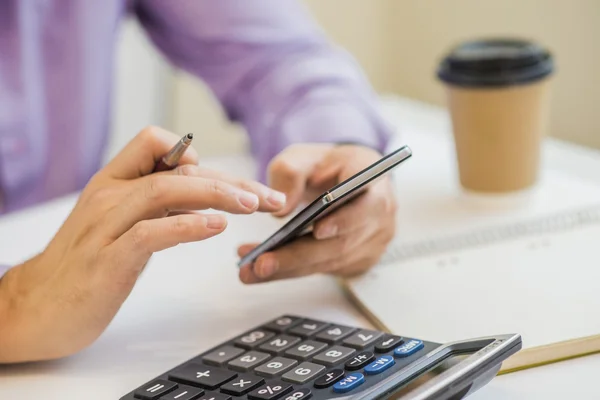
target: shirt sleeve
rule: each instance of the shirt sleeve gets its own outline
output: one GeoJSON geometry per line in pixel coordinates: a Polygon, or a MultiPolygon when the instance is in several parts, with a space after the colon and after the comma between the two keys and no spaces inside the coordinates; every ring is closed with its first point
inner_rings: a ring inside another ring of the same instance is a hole
{"type": "Polygon", "coordinates": [[[181,0],[175,1],[146,0],[135,3],[134,10],[151,39],[174,65],[201,78],[210,88],[222,105],[231,120],[241,123],[249,134],[252,152],[259,160],[262,180],[267,165],[273,156],[292,143],[305,142],[352,142],[372,147],[383,152],[388,142],[390,134],[389,128],[378,112],[376,97],[369,83],[352,57],[329,41],[300,3],[292,0],[223,0],[213,1],[181,0]]]}
{"type": "Polygon", "coordinates": [[[0,280],[6,272],[12,267],[10,266],[4,265],[0,265],[0,280]]]}

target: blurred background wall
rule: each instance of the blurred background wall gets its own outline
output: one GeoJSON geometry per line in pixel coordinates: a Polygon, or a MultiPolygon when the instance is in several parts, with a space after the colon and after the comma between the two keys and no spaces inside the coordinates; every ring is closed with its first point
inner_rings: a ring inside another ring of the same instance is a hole
{"type": "MultiPolygon", "coordinates": [[[[401,96],[437,105],[445,105],[443,88],[435,78],[436,65],[445,52],[459,41],[476,37],[502,35],[525,37],[535,40],[550,48],[557,60],[550,126],[551,135],[582,144],[600,148],[600,46],[600,0],[505,0],[501,2],[488,0],[467,0],[457,1],[431,0],[426,2],[414,0],[303,0],[316,19],[332,39],[355,56],[380,94],[401,96]]],[[[196,132],[195,146],[201,155],[230,154],[246,150],[246,138],[241,127],[230,124],[225,118],[222,111],[202,82],[169,66],[147,41],[134,20],[126,22],[121,34],[117,72],[114,130],[110,154],[114,152],[142,127],[150,123],[156,123],[182,134],[189,131],[196,132]]]]}

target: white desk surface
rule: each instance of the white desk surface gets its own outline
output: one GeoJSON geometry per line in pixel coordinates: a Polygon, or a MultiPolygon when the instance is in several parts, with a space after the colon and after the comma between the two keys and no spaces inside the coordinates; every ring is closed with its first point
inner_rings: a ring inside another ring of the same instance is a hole
{"type": "MultiPolygon", "coordinates": [[[[368,322],[346,299],[334,280],[325,275],[255,286],[244,286],[238,281],[236,263],[236,244],[265,237],[279,224],[266,216],[252,216],[230,216],[228,230],[218,237],[200,243],[183,245],[155,255],[132,293],[112,323],[96,343],[75,356],[56,361],[14,366],[0,366],[0,399],[59,399],[114,400],[159,374],[246,329],[285,313],[291,313],[369,327],[368,322]]],[[[599,399],[600,389],[595,381],[600,365],[599,354],[500,376],[470,398],[475,399],[497,400],[514,399],[599,399]]],[[[74,197],[70,196],[24,212],[0,218],[0,262],[16,263],[42,249],[72,207],[74,197]]],[[[240,175],[252,176],[255,166],[248,157],[205,159],[203,165],[240,175]]],[[[584,173],[590,173],[585,164],[595,153],[577,149],[583,153],[575,158],[561,155],[562,144],[553,141],[548,144],[546,155],[584,173]]],[[[420,139],[408,131],[403,139],[409,144],[420,139]]]]}

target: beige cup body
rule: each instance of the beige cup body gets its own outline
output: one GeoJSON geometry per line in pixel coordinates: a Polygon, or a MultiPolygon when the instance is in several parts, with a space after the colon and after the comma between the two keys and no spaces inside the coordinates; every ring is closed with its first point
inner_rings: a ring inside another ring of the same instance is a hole
{"type": "Polygon", "coordinates": [[[461,186],[474,191],[497,192],[515,191],[528,188],[537,182],[540,166],[540,158],[542,139],[546,134],[548,114],[550,78],[533,83],[499,88],[471,88],[448,86],[447,91],[449,106],[452,122],[461,186]]]}

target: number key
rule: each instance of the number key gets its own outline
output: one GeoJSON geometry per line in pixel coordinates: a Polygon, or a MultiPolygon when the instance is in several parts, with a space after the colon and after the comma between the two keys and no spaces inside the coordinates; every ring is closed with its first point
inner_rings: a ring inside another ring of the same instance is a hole
{"type": "Polygon", "coordinates": [[[309,340],[303,342],[296,346],[288,350],[287,350],[285,354],[291,357],[296,358],[304,361],[328,346],[324,343],[309,340]]]}
{"type": "Polygon", "coordinates": [[[300,322],[301,318],[290,316],[283,316],[276,319],[264,326],[267,329],[272,330],[280,333],[285,331],[300,322]]]}
{"type": "Polygon", "coordinates": [[[310,380],[320,373],[325,370],[325,367],[323,366],[308,362],[302,362],[299,366],[295,368],[283,375],[282,379],[294,383],[302,384],[310,380]]]}
{"type": "Polygon", "coordinates": [[[324,328],[329,324],[317,321],[309,320],[305,320],[293,328],[288,333],[304,337],[309,337],[315,334],[324,328]]]}
{"type": "Polygon", "coordinates": [[[381,337],[383,334],[382,332],[367,330],[360,330],[343,341],[343,344],[347,345],[347,346],[359,349],[363,349],[371,344],[381,337]]]}
{"type": "Polygon", "coordinates": [[[357,351],[349,347],[337,346],[333,346],[314,357],[313,361],[322,363],[329,366],[336,364],[344,360],[349,357],[357,351]]]}
{"type": "Polygon", "coordinates": [[[283,399],[281,400],[305,400],[309,399],[312,394],[310,390],[306,388],[302,388],[293,391],[287,396],[283,399]]]}
{"type": "Polygon", "coordinates": [[[291,359],[280,357],[276,357],[258,367],[254,370],[257,374],[269,377],[274,377],[288,370],[294,366],[298,364],[298,361],[291,359]]]}
{"type": "Polygon", "coordinates": [[[296,344],[300,342],[301,339],[297,337],[286,335],[279,335],[265,343],[260,346],[260,350],[275,354],[280,354],[287,349],[296,344]]]}
{"type": "Polygon", "coordinates": [[[235,359],[229,362],[228,364],[232,369],[240,371],[247,371],[259,364],[267,360],[270,356],[269,354],[255,351],[250,351],[235,359]]]}
{"type": "Polygon", "coordinates": [[[356,330],[355,328],[345,326],[337,325],[333,325],[322,331],[316,336],[316,339],[332,344],[342,339],[350,334],[356,330]]]}
{"type": "Polygon", "coordinates": [[[235,345],[247,349],[252,349],[266,341],[275,335],[274,333],[264,330],[258,329],[247,333],[241,336],[235,340],[235,345]]]}

